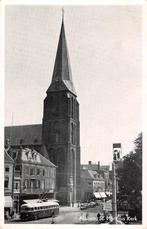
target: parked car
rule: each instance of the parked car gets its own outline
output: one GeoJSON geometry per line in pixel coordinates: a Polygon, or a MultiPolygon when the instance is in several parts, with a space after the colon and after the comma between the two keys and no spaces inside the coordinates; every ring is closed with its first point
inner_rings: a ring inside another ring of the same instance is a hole
{"type": "Polygon", "coordinates": [[[88,204],[86,203],[81,203],[80,208],[80,210],[84,210],[88,208],[88,204]]]}
{"type": "Polygon", "coordinates": [[[95,207],[97,204],[94,202],[90,202],[89,205],[91,208],[95,207]]]}

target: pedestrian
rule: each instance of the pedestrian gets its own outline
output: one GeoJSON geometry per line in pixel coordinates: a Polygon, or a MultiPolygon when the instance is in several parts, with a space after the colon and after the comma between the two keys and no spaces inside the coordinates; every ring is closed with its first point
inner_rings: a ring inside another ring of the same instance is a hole
{"type": "Polygon", "coordinates": [[[80,222],[83,222],[83,213],[81,213],[80,218],[80,222]]]}
{"type": "Polygon", "coordinates": [[[88,210],[86,213],[86,219],[88,222],[88,216],[89,218],[88,210]]]}
{"type": "Polygon", "coordinates": [[[108,221],[107,220],[107,217],[105,213],[104,215],[104,222],[108,221]]]}
{"type": "Polygon", "coordinates": [[[12,210],[10,214],[11,219],[13,219],[14,214],[14,210],[12,210]]]}
{"type": "Polygon", "coordinates": [[[10,220],[11,219],[10,212],[8,211],[6,211],[5,219],[8,220],[10,220]]]}
{"type": "Polygon", "coordinates": [[[55,215],[55,214],[52,210],[51,215],[52,219],[51,224],[55,224],[55,219],[54,221],[55,215]]]}
{"type": "Polygon", "coordinates": [[[55,224],[54,218],[52,216],[52,219],[51,224],[55,224]]]}
{"type": "Polygon", "coordinates": [[[97,216],[98,222],[100,222],[100,218],[101,216],[99,212],[98,212],[97,216]]]}

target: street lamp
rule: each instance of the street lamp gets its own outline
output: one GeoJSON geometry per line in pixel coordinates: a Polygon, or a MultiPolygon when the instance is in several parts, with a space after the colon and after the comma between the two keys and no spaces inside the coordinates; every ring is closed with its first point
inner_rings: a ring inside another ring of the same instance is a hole
{"type": "Polygon", "coordinates": [[[113,146],[113,156],[112,171],[112,211],[114,222],[115,225],[117,222],[117,198],[116,194],[117,196],[116,190],[117,186],[116,188],[116,164],[120,158],[121,152],[121,143],[114,143],[113,146]]]}

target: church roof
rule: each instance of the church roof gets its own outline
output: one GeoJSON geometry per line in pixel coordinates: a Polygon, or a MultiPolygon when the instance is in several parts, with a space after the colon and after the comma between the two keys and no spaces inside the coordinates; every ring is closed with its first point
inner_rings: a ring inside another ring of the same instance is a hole
{"type": "Polygon", "coordinates": [[[5,127],[5,140],[8,139],[10,140],[10,144],[11,146],[18,145],[41,145],[42,143],[42,125],[40,124],[36,124],[34,125],[27,125],[13,126],[9,126],[5,127]]]}
{"type": "Polygon", "coordinates": [[[53,74],[52,81],[50,86],[47,91],[47,93],[50,91],[60,91],[67,90],[76,95],[76,92],[72,81],[72,77],[70,63],[68,51],[66,40],[64,25],[64,21],[62,19],[62,22],[60,34],[58,45],[55,62],[53,74]]]}

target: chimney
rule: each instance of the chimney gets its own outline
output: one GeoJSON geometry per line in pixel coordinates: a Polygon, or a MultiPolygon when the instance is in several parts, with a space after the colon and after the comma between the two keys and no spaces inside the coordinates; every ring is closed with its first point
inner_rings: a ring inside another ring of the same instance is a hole
{"type": "Polygon", "coordinates": [[[90,165],[93,163],[90,161],[87,163],[90,165]]]}
{"type": "Polygon", "coordinates": [[[98,161],[98,173],[100,170],[100,161],[98,161]]]}

